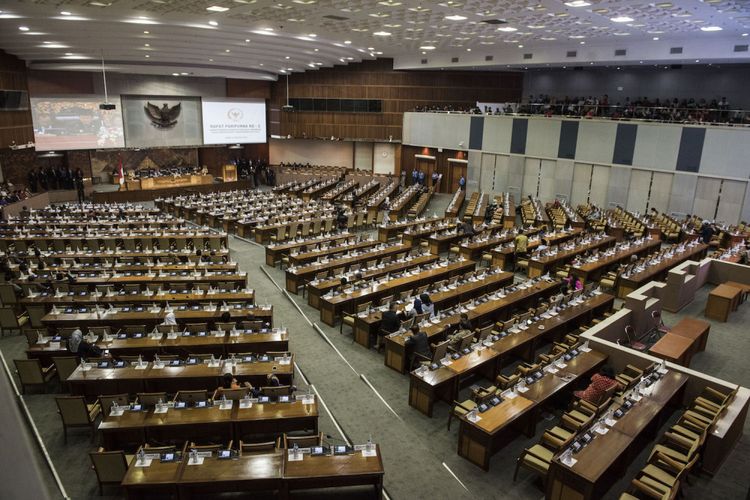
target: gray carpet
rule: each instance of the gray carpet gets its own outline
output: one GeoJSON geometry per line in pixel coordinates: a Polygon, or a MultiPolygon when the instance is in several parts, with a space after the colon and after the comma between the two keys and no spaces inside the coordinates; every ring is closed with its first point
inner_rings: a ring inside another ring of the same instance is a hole
{"type": "MultiPolygon", "coordinates": [[[[264,267],[279,286],[284,287],[284,271],[265,267],[264,248],[232,237],[230,243],[233,257],[248,274],[251,286],[257,290],[258,303],[273,303],[275,324],[290,328],[290,347],[302,372],[315,387],[346,435],[356,443],[364,443],[370,434],[380,445],[386,470],[385,489],[392,499],[429,498],[511,498],[538,499],[544,495],[541,483],[528,471],[521,471],[517,483],[512,481],[515,462],[522,449],[536,442],[542,428],[552,426],[556,420],[540,423],[536,439],[520,435],[492,458],[490,472],[485,472],[456,455],[458,425],[453,425],[450,432],[446,429],[449,406],[444,403],[436,404],[433,418],[426,417],[408,405],[408,378],[384,366],[382,355],[352,342],[351,332],[345,328],[344,335],[320,322],[318,311],[308,306],[301,296],[290,295],[305,317],[259,268],[264,267]],[[310,325],[306,318],[320,327],[322,334],[310,325]]],[[[88,452],[93,446],[86,431],[72,432],[67,447],[64,443],[52,393],[24,397],[71,498],[85,498],[97,495],[95,475],[89,468],[88,452]]],[[[707,350],[695,356],[693,368],[750,387],[750,375],[744,365],[750,342],[746,325],[750,317],[750,304],[744,304],[727,324],[713,322],[707,350]]],[[[685,488],[686,498],[745,498],[750,484],[750,446],[746,435],[715,478],[697,477],[685,488]]],[[[607,498],[617,498],[647,458],[649,445],[635,460],[626,475],[610,489],[607,498]]],[[[0,348],[8,361],[24,356],[25,338],[14,336],[0,340],[0,348]]],[[[663,314],[668,325],[686,315],[701,317],[708,291],[706,287],[691,305],[678,315],[663,314]]],[[[329,415],[322,410],[320,429],[336,437],[341,437],[329,415]]],[[[438,195],[430,204],[427,213],[442,212],[450,200],[450,195],[438,195]]],[[[307,498],[359,497],[360,493],[320,492],[303,496],[307,498]]],[[[113,498],[122,498],[121,492],[111,488],[105,491],[113,498]]],[[[303,389],[305,385],[298,372],[295,383],[303,389]]]]}

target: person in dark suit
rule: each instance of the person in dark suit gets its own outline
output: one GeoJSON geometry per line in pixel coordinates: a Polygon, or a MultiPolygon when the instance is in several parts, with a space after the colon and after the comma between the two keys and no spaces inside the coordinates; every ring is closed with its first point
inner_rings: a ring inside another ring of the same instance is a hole
{"type": "Polygon", "coordinates": [[[380,329],[376,339],[376,348],[379,352],[384,345],[383,340],[383,336],[393,333],[399,330],[401,326],[401,321],[396,311],[396,304],[392,301],[389,305],[388,310],[382,313],[380,329]]]}
{"type": "Polygon", "coordinates": [[[413,346],[413,352],[422,356],[428,359],[432,359],[432,354],[427,334],[419,329],[417,325],[411,326],[411,336],[407,337],[405,341],[405,346],[413,346]]]}

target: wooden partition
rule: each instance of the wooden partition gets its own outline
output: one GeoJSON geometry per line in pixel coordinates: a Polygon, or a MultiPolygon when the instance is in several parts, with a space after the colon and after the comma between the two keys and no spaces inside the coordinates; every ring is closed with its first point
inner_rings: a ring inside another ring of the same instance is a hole
{"type": "Polygon", "coordinates": [[[152,201],[160,197],[182,195],[180,194],[201,193],[249,189],[253,187],[251,181],[239,181],[235,182],[198,185],[187,187],[183,187],[164,189],[132,191],[93,192],[93,201],[96,203],[112,203],[131,202],[152,201]]]}

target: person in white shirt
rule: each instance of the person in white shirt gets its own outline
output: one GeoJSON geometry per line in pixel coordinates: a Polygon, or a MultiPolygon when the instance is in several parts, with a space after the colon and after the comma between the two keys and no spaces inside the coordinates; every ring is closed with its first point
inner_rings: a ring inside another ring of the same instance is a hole
{"type": "Polygon", "coordinates": [[[164,325],[177,325],[176,318],[174,312],[171,311],[166,314],[163,324],[164,325]]]}

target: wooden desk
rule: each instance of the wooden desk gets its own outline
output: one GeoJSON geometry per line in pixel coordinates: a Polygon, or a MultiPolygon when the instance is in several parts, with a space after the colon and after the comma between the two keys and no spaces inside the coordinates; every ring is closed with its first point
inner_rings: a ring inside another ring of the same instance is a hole
{"type": "MultiPolygon", "coordinates": [[[[367,280],[384,276],[388,274],[397,273],[424,265],[433,263],[439,259],[439,256],[430,253],[416,257],[409,257],[387,264],[382,267],[360,268],[362,279],[367,280]]],[[[337,288],[341,285],[341,277],[335,277],[321,281],[313,280],[306,285],[308,300],[308,304],[316,309],[320,309],[320,300],[323,295],[337,288]]],[[[348,280],[351,281],[351,277],[354,273],[348,272],[348,280]]]]}
{"type": "Polygon", "coordinates": [[[710,330],[710,323],[693,318],[687,317],[682,319],[679,323],[671,327],[670,332],[671,334],[685,337],[691,339],[693,342],[693,346],[692,355],[696,352],[701,352],[705,350],[710,330]]]}
{"type": "MultiPolygon", "coordinates": [[[[593,315],[611,309],[614,299],[613,295],[603,294],[591,298],[579,305],[570,307],[551,318],[541,318],[526,329],[511,333],[494,342],[489,342],[489,347],[498,357],[495,361],[495,372],[484,372],[485,378],[492,381],[502,367],[503,361],[510,355],[516,353],[525,361],[533,361],[535,351],[542,339],[555,341],[581,324],[589,321],[593,315]]],[[[409,404],[431,418],[434,404],[437,400],[444,400],[449,403],[456,399],[459,387],[459,377],[469,373],[465,368],[466,362],[473,364],[472,359],[487,360],[494,357],[484,354],[472,353],[468,359],[461,358],[448,366],[443,366],[436,370],[427,372],[422,376],[417,375],[415,370],[410,373],[410,381],[409,404]]]]}
{"type": "Polygon", "coordinates": [[[705,255],[708,245],[702,243],[686,249],[682,252],[675,254],[671,258],[662,260],[659,264],[653,265],[641,272],[626,277],[622,275],[619,276],[617,282],[617,298],[623,298],[633,291],[639,288],[650,281],[658,281],[662,280],[670,269],[689,259],[696,259],[700,260],[705,255]]]}
{"type": "Polygon", "coordinates": [[[708,318],[723,322],[727,321],[730,313],[737,308],[742,290],[726,284],[721,284],[715,288],[709,293],[704,315],[708,318]]]}
{"type": "Polygon", "coordinates": [[[387,225],[382,225],[378,226],[378,240],[384,243],[388,242],[391,238],[395,237],[403,233],[407,229],[418,225],[435,223],[445,219],[441,215],[436,217],[422,218],[412,220],[388,223],[387,225]]]}
{"type": "Polygon", "coordinates": [[[547,374],[540,380],[531,385],[526,393],[518,394],[514,399],[506,399],[499,405],[479,414],[481,420],[473,422],[462,416],[460,420],[458,454],[476,465],[488,471],[490,458],[510,440],[514,437],[518,430],[532,430],[539,411],[532,411],[541,408],[548,398],[573,384],[580,378],[605,362],[606,355],[592,351],[587,353],[581,353],[575,358],[569,361],[567,367],[555,374],[547,374]],[[509,432],[514,428],[516,432],[509,432]]]}
{"type": "Polygon", "coordinates": [[[326,243],[334,244],[353,236],[346,231],[341,233],[333,235],[324,235],[300,241],[295,241],[266,245],[266,264],[275,267],[276,262],[280,261],[284,255],[288,255],[295,250],[311,245],[326,243]]]}
{"type": "Polygon", "coordinates": [[[102,442],[106,449],[131,449],[130,443],[155,442],[168,442],[183,439],[188,435],[190,439],[209,438],[214,439],[218,442],[238,441],[253,436],[274,434],[279,435],[285,432],[309,430],[318,433],[318,410],[317,401],[312,404],[305,404],[301,401],[294,401],[287,403],[253,403],[250,408],[239,408],[239,404],[236,400],[231,409],[221,410],[218,404],[204,408],[169,409],[166,413],[156,414],[152,408],[146,411],[125,411],[120,417],[108,416],[103,418],[98,427],[102,442]]]}
{"type": "Polygon", "coordinates": [[[555,269],[567,261],[572,259],[576,256],[590,250],[609,247],[615,243],[614,237],[608,236],[598,239],[585,244],[580,244],[569,250],[560,250],[554,255],[529,259],[528,276],[532,278],[544,275],[547,272],[555,269]]]}
{"type": "MultiPolygon", "coordinates": [[[[60,327],[107,326],[118,328],[129,325],[144,325],[149,332],[156,325],[164,321],[165,313],[163,309],[158,312],[151,312],[150,308],[143,311],[117,312],[105,314],[98,317],[96,312],[47,314],[42,318],[42,322],[48,329],[55,329],[60,327]]],[[[213,310],[193,310],[187,309],[181,310],[182,306],[174,308],[175,317],[178,323],[198,323],[212,321],[220,321],[224,311],[217,305],[213,310]]],[[[230,308],[231,321],[258,320],[268,323],[269,327],[273,326],[273,311],[272,306],[249,306],[240,308],[230,308]]]]}
{"type": "Polygon", "coordinates": [[[221,379],[224,373],[232,372],[239,382],[247,381],[256,386],[265,386],[267,374],[275,374],[283,385],[291,384],[294,376],[293,354],[289,364],[282,365],[278,361],[238,363],[234,370],[222,363],[217,367],[210,367],[206,364],[192,365],[183,365],[176,367],[167,366],[155,369],[153,363],[148,363],[145,369],[137,369],[132,366],[120,368],[93,368],[82,372],[80,365],[67,379],[72,394],[93,397],[103,394],[111,394],[165,391],[171,393],[181,390],[206,389],[211,391],[221,385],[221,379]]]}
{"type": "Polygon", "coordinates": [[[34,297],[25,297],[19,300],[20,304],[24,306],[44,305],[50,307],[55,306],[59,307],[72,306],[91,306],[97,304],[105,308],[108,303],[114,306],[121,304],[156,304],[160,306],[164,305],[168,302],[174,304],[189,302],[220,303],[224,301],[242,301],[249,304],[254,303],[254,291],[243,291],[221,292],[209,294],[205,290],[198,293],[189,292],[185,293],[167,293],[163,294],[155,293],[148,295],[144,293],[115,293],[111,295],[103,294],[96,296],[92,293],[87,292],[83,294],[73,292],[65,293],[59,297],[52,293],[40,294],[34,297]]]}
{"type": "Polygon", "coordinates": [[[730,286],[740,289],[742,293],[741,294],[739,302],[744,303],[748,294],[750,293],[750,285],[736,282],[732,281],[728,281],[723,284],[730,286]]]}
{"type": "Polygon", "coordinates": [[[223,492],[243,492],[270,491],[282,491],[283,461],[284,450],[277,451],[260,454],[249,454],[231,459],[218,459],[215,453],[210,457],[206,457],[201,465],[189,465],[189,452],[183,458],[183,465],[178,482],[179,500],[186,500],[193,497],[200,498],[212,497],[223,492]]]}
{"type": "Polygon", "coordinates": [[[380,448],[376,444],[377,457],[363,457],[361,452],[357,452],[347,455],[306,456],[300,461],[288,461],[288,454],[284,454],[283,490],[281,495],[281,499],[286,499],[291,491],[299,489],[306,489],[329,488],[347,486],[371,485],[374,490],[373,499],[382,499],[384,470],[380,448]]]}
{"type": "Polygon", "coordinates": [[[607,269],[620,263],[628,259],[633,255],[641,256],[658,250],[661,244],[660,240],[654,239],[647,239],[640,244],[631,246],[623,250],[616,251],[613,255],[605,256],[601,256],[596,261],[584,263],[580,266],[571,267],[571,274],[576,277],[580,278],[584,283],[590,281],[597,281],[607,269]]]}
{"type": "Polygon", "coordinates": [[[666,418],[665,409],[678,404],[681,392],[687,381],[687,375],[671,371],[652,386],[650,395],[645,396],[611,427],[605,435],[594,433],[594,439],[573,457],[578,461],[570,468],[560,461],[559,455],[554,458],[548,471],[546,498],[550,500],[566,500],[572,498],[586,500],[602,498],[610,487],[626,470],[629,464],[638,454],[638,449],[633,445],[642,440],[642,436],[649,434],[648,440],[655,438],[663,419],[666,418]]]}
{"type": "MultiPolygon", "coordinates": [[[[465,312],[474,325],[481,325],[491,322],[508,319],[513,310],[530,306],[540,299],[550,296],[560,285],[559,279],[550,282],[542,281],[534,284],[530,287],[522,290],[520,289],[510,293],[506,296],[493,298],[465,312]]],[[[385,336],[385,365],[402,373],[406,373],[409,360],[405,342],[406,338],[404,335],[385,336]]],[[[461,314],[457,313],[434,323],[423,329],[433,343],[444,335],[447,328],[459,323],[461,314]]]]}
{"type": "Polygon", "coordinates": [[[370,249],[379,243],[377,241],[369,240],[367,241],[358,241],[354,243],[332,246],[325,249],[319,249],[297,253],[292,251],[289,255],[289,262],[291,266],[299,267],[315,261],[321,258],[326,258],[334,254],[355,251],[361,251],[370,249]]]}
{"type": "Polygon", "coordinates": [[[669,331],[649,349],[649,354],[686,367],[689,367],[694,347],[694,340],[684,336],[674,334],[669,331]]]}
{"type": "MultiPolygon", "coordinates": [[[[236,337],[225,335],[218,338],[212,335],[200,336],[195,334],[188,336],[179,336],[175,339],[168,339],[166,335],[158,339],[152,339],[147,336],[140,338],[114,339],[110,342],[97,341],[96,346],[103,350],[109,350],[111,357],[116,358],[123,355],[142,355],[144,360],[151,361],[156,354],[175,354],[181,356],[188,354],[213,354],[217,357],[230,357],[232,353],[243,353],[247,352],[260,353],[289,351],[288,342],[289,336],[287,330],[283,329],[264,333],[257,332],[249,333],[243,333],[236,337]]],[[[28,358],[40,359],[45,366],[51,365],[53,357],[74,355],[65,348],[65,343],[59,348],[54,348],[49,343],[32,345],[26,352],[28,358]]]]}
{"type": "Polygon", "coordinates": [[[163,463],[158,460],[153,460],[149,467],[135,467],[135,456],[130,463],[121,484],[125,491],[128,499],[144,498],[156,494],[167,494],[171,497],[177,493],[177,483],[183,467],[182,461],[168,462],[163,463]]]}
{"type": "Polygon", "coordinates": [[[412,248],[408,245],[401,243],[400,244],[390,245],[384,248],[361,253],[357,255],[336,259],[332,259],[325,263],[317,263],[311,264],[295,269],[286,269],[286,290],[297,295],[299,287],[312,280],[316,274],[325,271],[330,271],[337,268],[349,266],[353,264],[360,263],[375,259],[380,259],[387,256],[392,256],[402,252],[406,252],[412,248]]]}

